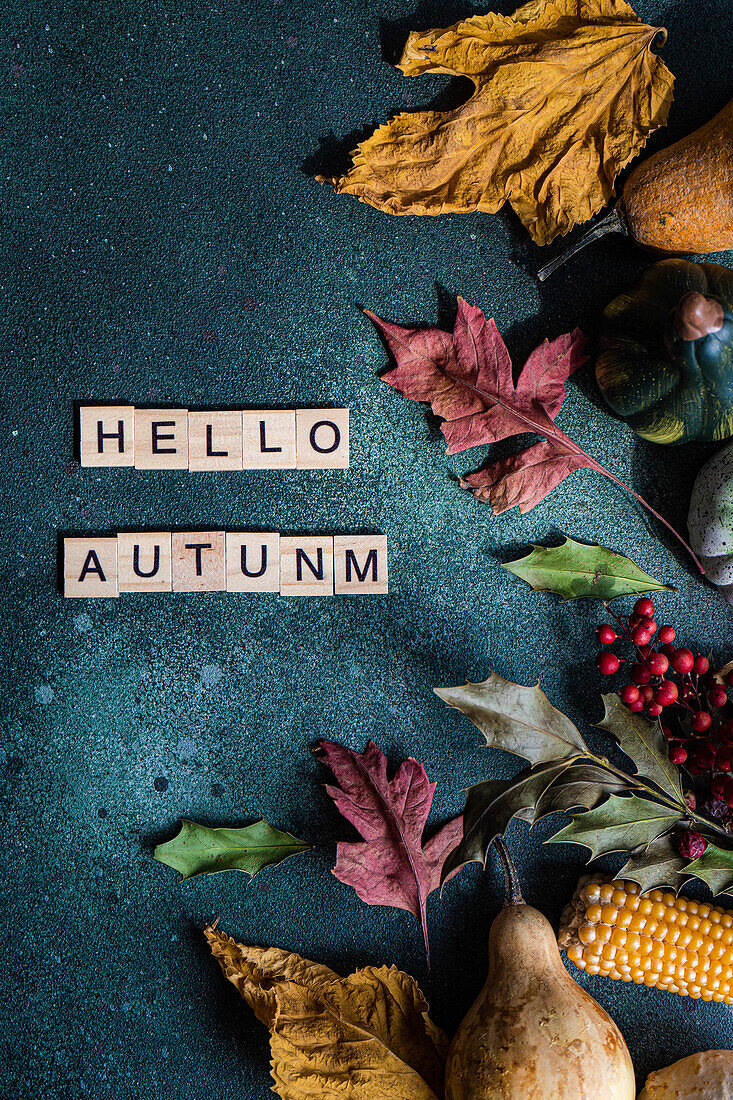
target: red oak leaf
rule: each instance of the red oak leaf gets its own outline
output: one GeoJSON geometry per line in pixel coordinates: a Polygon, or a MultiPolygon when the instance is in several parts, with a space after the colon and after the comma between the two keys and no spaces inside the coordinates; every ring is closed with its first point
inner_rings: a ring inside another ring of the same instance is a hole
{"type": "Polygon", "coordinates": [[[371,905],[384,905],[409,910],[421,923],[429,967],[430,957],[426,917],[426,899],[440,884],[441,868],[447,856],[461,841],[463,820],[460,816],[448,822],[423,845],[422,836],[432,805],[436,784],[430,783],[423,766],[411,757],[402,763],[392,779],[388,779],[386,757],[372,740],[361,755],[337,743],[323,740],[317,747],[317,755],[333,774],[339,785],[325,787],[340,812],[358,831],[364,841],[337,844],[337,862],[332,872],[340,881],[353,887],[361,900],[371,905]]]}
{"type": "Polygon", "coordinates": [[[532,432],[544,439],[504,459],[491,463],[460,481],[462,487],[470,490],[477,499],[489,503],[496,515],[515,506],[524,514],[546,497],[567,475],[584,468],[599,472],[627,491],[671,532],[692,556],[702,573],[702,566],[679,534],[642,497],[597,462],[554,423],[566,396],[565,382],[585,361],[585,338],[579,329],[543,343],[531,353],[514,383],[511,359],[493,319],[487,319],[482,311],[459,297],[453,333],[436,328],[403,327],[383,320],[366,310],[397,363],[382,379],[412,400],[428,402],[443,422],[440,427],[446,439],[448,454],[532,432]]]}

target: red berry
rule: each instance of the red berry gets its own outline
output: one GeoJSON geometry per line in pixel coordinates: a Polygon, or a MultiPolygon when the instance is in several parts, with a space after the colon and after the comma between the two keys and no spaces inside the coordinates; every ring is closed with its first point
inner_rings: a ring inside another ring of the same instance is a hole
{"type": "Polygon", "coordinates": [[[696,769],[700,772],[709,771],[715,764],[715,753],[709,744],[703,744],[696,747],[693,753],[692,762],[696,769]]]}
{"type": "Polygon", "coordinates": [[[668,741],[672,741],[676,739],[676,737],[673,733],[670,727],[666,725],[662,725],[662,731],[664,738],[668,741]]]}
{"type": "Polygon", "coordinates": [[[662,713],[663,707],[659,704],[655,702],[649,702],[646,706],[646,713],[651,717],[658,717],[662,713]]]}
{"type": "Polygon", "coordinates": [[[640,698],[629,704],[628,703],[629,708],[632,712],[637,713],[643,711],[644,707],[644,700],[640,698]]]}
{"type": "Polygon", "coordinates": [[[716,766],[722,770],[728,772],[733,770],[733,746],[722,746],[718,751],[716,758],[716,766]]]}
{"type": "Polygon", "coordinates": [[[683,648],[675,649],[674,655],[671,659],[672,668],[678,673],[684,674],[692,671],[695,663],[695,658],[693,654],[689,649],[683,648]]]}
{"type": "Polygon", "coordinates": [[[672,763],[678,766],[683,765],[687,759],[687,752],[684,746],[677,744],[670,747],[669,752],[669,758],[672,763]]]}
{"type": "Polygon", "coordinates": [[[653,698],[654,693],[654,689],[651,684],[647,684],[640,688],[640,696],[644,702],[650,702],[653,698]]]}
{"type": "Polygon", "coordinates": [[[643,626],[639,625],[632,630],[631,637],[635,645],[641,646],[645,646],[649,643],[651,636],[648,630],[646,630],[643,626]]]}
{"type": "Polygon", "coordinates": [[[723,706],[727,703],[727,693],[724,688],[719,686],[711,689],[708,693],[708,701],[711,706],[719,708],[723,706]]]}
{"type": "Polygon", "coordinates": [[[718,736],[720,740],[727,744],[733,744],[733,721],[729,721],[718,729],[718,736]]]}
{"type": "Polygon", "coordinates": [[[678,689],[676,683],[670,680],[662,680],[654,693],[654,698],[655,702],[663,707],[672,705],[678,699],[678,689]]]}
{"type": "Polygon", "coordinates": [[[651,678],[651,674],[648,668],[644,665],[637,663],[631,666],[629,673],[631,681],[639,685],[648,683],[651,678]]]}
{"type": "Polygon", "coordinates": [[[639,688],[633,684],[626,684],[619,694],[622,701],[627,705],[638,700],[640,695],[639,688]]]}
{"type": "Polygon", "coordinates": [[[706,732],[712,726],[712,720],[710,714],[704,711],[699,711],[693,715],[691,724],[694,731],[700,733],[706,732]]]}
{"type": "Polygon", "coordinates": [[[657,622],[651,617],[645,617],[641,622],[642,629],[646,629],[652,636],[657,630],[657,622]]]}
{"type": "Polygon", "coordinates": [[[659,630],[658,639],[659,637],[660,642],[667,644],[673,642],[676,636],[676,630],[670,625],[663,625],[659,630]]]}
{"type": "Polygon", "coordinates": [[[674,655],[675,649],[674,645],[670,642],[663,644],[659,646],[659,651],[663,653],[671,660],[672,656],[674,655]]]}
{"type": "Polygon", "coordinates": [[[666,673],[669,667],[669,660],[664,654],[657,652],[652,652],[647,659],[647,665],[652,674],[656,676],[663,675],[666,673]]]}
{"type": "Polygon", "coordinates": [[[723,799],[729,807],[733,808],[733,779],[727,779],[724,788],[723,799]]]}
{"type": "Polygon", "coordinates": [[[635,614],[641,617],[653,616],[655,608],[653,601],[648,597],[642,597],[636,601],[633,609],[635,614]]]}
{"type": "Polygon", "coordinates": [[[724,791],[726,780],[725,776],[721,775],[715,775],[711,782],[711,794],[717,799],[724,800],[724,791]]]}
{"type": "Polygon", "coordinates": [[[617,636],[615,631],[610,624],[601,624],[597,629],[596,634],[601,645],[610,645],[615,641],[617,636]]]}
{"type": "Polygon", "coordinates": [[[699,675],[705,674],[709,669],[709,662],[707,658],[699,654],[694,661],[694,672],[699,675]]]}
{"type": "Polygon", "coordinates": [[[597,668],[602,675],[611,675],[618,671],[619,665],[619,659],[614,653],[607,651],[601,651],[597,656],[595,662],[597,668]]]}
{"type": "Polygon", "coordinates": [[[680,854],[683,858],[690,860],[694,860],[702,856],[707,847],[707,841],[700,833],[689,830],[685,830],[677,839],[677,847],[680,854]]]}

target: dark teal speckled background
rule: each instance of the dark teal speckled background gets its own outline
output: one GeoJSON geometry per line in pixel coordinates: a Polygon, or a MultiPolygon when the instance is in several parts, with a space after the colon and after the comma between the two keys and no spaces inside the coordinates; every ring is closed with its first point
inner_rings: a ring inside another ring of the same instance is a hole
{"type": "MultiPolygon", "coordinates": [[[[5,0],[0,38],[3,171],[2,355],[3,629],[5,640],[3,872],[4,1098],[251,1100],[268,1096],[267,1036],[209,958],[199,929],[211,918],[242,939],[289,947],[345,971],[367,962],[392,961],[420,978],[438,1021],[452,1031],[483,980],[487,928],[501,900],[496,868],[469,868],[429,907],[435,969],[426,977],[418,926],[405,912],[366,907],[330,875],[336,839],[351,834],[325,796],[311,746],[325,735],[360,749],[372,735],[395,763],[413,753],[438,783],[434,822],[459,811],[462,787],[487,774],[508,774],[517,762],[481,751],[474,727],[436,700],[431,688],[497,672],[528,684],[539,677],[554,701],[582,724],[600,717],[592,632],[600,610],[528,593],[498,563],[563,531],[633,553],[643,567],[679,586],[660,603],[687,638],[729,657],[732,613],[626,496],[592,473],[575,474],[530,514],[496,517],[458,490],[450,475],[472,468],[473,454],[446,460],[433,421],[376,379],[386,355],[357,303],[402,322],[448,321],[458,291],[496,317],[517,362],[540,340],[580,323],[591,332],[600,307],[650,261],[622,239],[606,239],[541,288],[534,278],[539,254],[512,215],[394,219],[316,185],[312,173],[343,160],[344,136],[402,109],[455,95],[445,78],[406,80],[390,66],[409,27],[447,24],[475,9],[463,0],[279,0],[238,3],[62,3],[5,0]],[[321,530],[383,529],[391,546],[391,595],[385,599],[294,600],[212,594],[65,602],[54,588],[58,533],[179,526],[321,530]],[[115,399],[146,405],[349,405],[353,413],[351,470],[203,475],[78,469],[71,450],[74,402],[115,399]],[[230,873],[182,884],[150,854],[184,814],[209,823],[244,824],[260,813],[318,845],[315,852],[254,881],[230,873]]],[[[733,95],[733,6],[727,0],[639,1],[639,14],[670,28],[664,56],[677,76],[676,102],[655,148],[699,125],[733,95]]],[[[661,449],[640,442],[603,410],[588,368],[571,383],[559,423],[682,526],[693,477],[710,448],[661,449]]],[[[732,1010],[599,979],[579,978],[621,1025],[641,1075],[693,1050],[733,1045],[732,1010]]],[[[583,865],[581,849],[542,847],[555,822],[546,822],[530,838],[521,824],[510,829],[529,899],[556,921],[583,865]]]]}

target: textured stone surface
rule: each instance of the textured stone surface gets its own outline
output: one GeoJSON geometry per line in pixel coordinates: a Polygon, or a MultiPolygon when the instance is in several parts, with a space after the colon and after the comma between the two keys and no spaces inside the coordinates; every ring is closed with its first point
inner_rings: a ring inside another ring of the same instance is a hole
{"type": "MultiPolygon", "coordinates": [[[[688,639],[729,656],[733,613],[624,494],[592,473],[575,474],[529,515],[497,518],[457,489],[454,476],[479,464],[479,453],[446,459],[432,418],[376,380],[386,355],[358,304],[401,322],[447,321],[457,292],[495,316],[518,363],[542,336],[593,325],[599,309],[650,261],[623,240],[605,239],[541,287],[534,278],[539,255],[512,216],[396,220],[318,186],[311,175],[343,157],[341,135],[446,94],[446,78],[407,81],[389,65],[410,25],[446,24],[473,9],[461,0],[324,0],[74,5],[9,0],[0,17],[5,262],[2,276],[3,628],[6,643],[2,906],[7,1048],[0,1064],[8,1097],[228,1100],[269,1096],[267,1037],[210,960],[200,929],[210,918],[241,939],[293,948],[343,971],[367,962],[394,962],[419,977],[441,1025],[453,1031],[483,977],[488,926],[501,901],[496,867],[469,869],[428,905],[435,967],[426,977],[419,928],[407,913],[366,907],[331,875],[335,839],[349,835],[324,793],[310,746],[325,735],[360,749],[371,735],[394,761],[414,754],[438,783],[435,822],[460,809],[462,788],[485,775],[508,774],[517,764],[480,749],[477,731],[433,696],[432,687],[482,677],[490,667],[519,682],[541,681],[555,702],[581,723],[600,717],[592,631],[600,610],[531,594],[498,564],[561,532],[604,541],[679,588],[659,603],[688,639]],[[386,532],[391,548],[389,598],[290,600],[271,595],[126,595],[113,602],[63,601],[56,589],[57,535],[91,531],[247,528],[289,532],[386,532]],[[349,406],[352,464],[349,470],[191,473],[79,468],[73,460],[73,403],[115,401],[153,407],[349,406]],[[248,885],[244,875],[211,876],[181,885],[150,853],[184,815],[209,823],[243,825],[261,814],[319,847],[248,885]]],[[[722,0],[644,1],[639,13],[670,28],[664,55],[679,79],[670,125],[652,144],[657,148],[701,123],[730,98],[733,8],[722,0]]],[[[682,526],[692,483],[710,448],[662,449],[643,443],[606,412],[587,369],[573,383],[559,423],[682,526]]],[[[730,1011],[608,981],[580,978],[621,1025],[641,1074],[695,1050],[733,1045],[730,1011]]],[[[579,848],[543,848],[551,821],[530,837],[520,824],[510,830],[529,898],[556,921],[583,865],[579,848]]]]}

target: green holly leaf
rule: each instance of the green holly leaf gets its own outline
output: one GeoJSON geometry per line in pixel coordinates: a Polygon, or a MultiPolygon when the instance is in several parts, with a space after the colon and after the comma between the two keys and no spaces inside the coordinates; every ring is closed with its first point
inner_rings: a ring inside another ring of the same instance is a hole
{"type": "Polygon", "coordinates": [[[605,709],[604,719],[597,725],[614,736],[627,756],[634,762],[638,774],[651,781],[666,793],[673,796],[683,810],[684,804],[679,771],[669,759],[668,749],[659,724],[629,710],[615,694],[604,694],[603,698],[605,709]]]}
{"type": "Polygon", "coordinates": [[[569,765],[542,793],[536,803],[534,818],[535,822],[552,813],[581,809],[591,809],[610,794],[619,793],[630,789],[630,784],[623,781],[601,766],[594,763],[580,761],[569,765]]]}
{"type": "Polygon", "coordinates": [[[589,754],[589,750],[576,727],[564,714],[554,708],[538,685],[526,687],[507,681],[492,672],[486,681],[456,687],[435,689],[435,693],[449,706],[459,710],[474,723],[484,736],[488,747],[502,749],[526,759],[532,764],[563,761],[589,754]]]}
{"type": "Polygon", "coordinates": [[[669,888],[676,893],[680,888],[687,874],[685,870],[685,860],[680,856],[669,835],[657,837],[649,845],[641,846],[632,852],[629,859],[615,877],[622,879],[630,879],[638,884],[643,893],[655,888],[669,888]]]}
{"type": "Polygon", "coordinates": [[[721,848],[714,844],[709,842],[706,851],[698,858],[686,864],[683,869],[685,874],[699,878],[707,884],[714,895],[733,893],[733,851],[721,848]]]}
{"type": "Polygon", "coordinates": [[[497,836],[503,834],[513,817],[518,816],[531,823],[534,819],[534,807],[542,792],[567,768],[567,761],[558,763],[544,764],[525,770],[508,780],[489,780],[481,782],[469,788],[463,816],[463,838],[457,848],[453,850],[443,864],[441,882],[445,881],[450,874],[469,862],[479,862],[485,865],[489,849],[497,836]]]}
{"type": "Polygon", "coordinates": [[[664,590],[675,591],[673,587],[659,582],[644,572],[630,559],[600,544],[586,545],[566,536],[565,542],[560,547],[549,547],[533,544],[533,549],[526,557],[504,565],[505,569],[530,584],[533,591],[548,591],[558,594],[565,600],[580,598],[595,598],[609,601],[624,595],[664,590]]]}
{"type": "Polygon", "coordinates": [[[634,795],[623,797],[613,794],[602,805],[574,817],[570,823],[546,842],[549,843],[575,843],[590,848],[592,858],[619,851],[633,851],[643,845],[647,845],[671,829],[684,815],[669,809],[651,800],[634,795]]]}
{"type": "Polygon", "coordinates": [[[205,873],[215,873],[226,870],[241,870],[253,877],[266,866],[277,864],[290,857],[311,850],[311,846],[289,834],[275,828],[263,819],[240,829],[206,827],[189,820],[182,820],[179,835],[154,849],[154,858],[180,872],[184,880],[205,873]]]}

